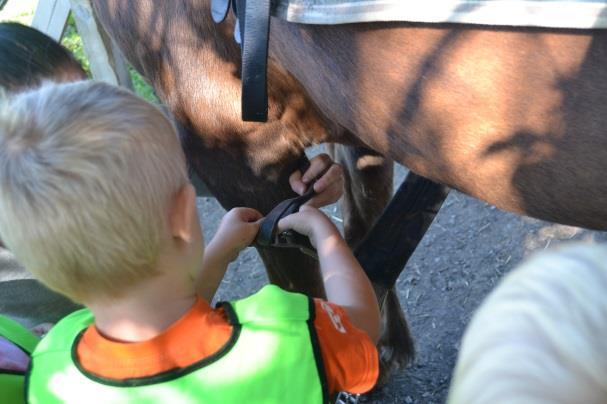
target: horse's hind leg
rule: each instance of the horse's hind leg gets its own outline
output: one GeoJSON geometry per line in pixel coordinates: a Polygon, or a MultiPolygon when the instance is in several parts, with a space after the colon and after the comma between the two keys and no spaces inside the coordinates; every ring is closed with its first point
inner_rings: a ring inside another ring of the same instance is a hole
{"type": "Polygon", "coordinates": [[[410,172],[401,185],[385,210],[364,239],[355,250],[355,254],[374,286],[381,307],[383,331],[378,346],[380,353],[381,376],[384,381],[392,371],[404,366],[413,358],[414,350],[412,339],[394,287],[400,274],[438,212],[449,191],[446,187],[410,172]]]}
{"type": "Polygon", "coordinates": [[[346,241],[353,248],[362,240],[391,199],[393,187],[393,162],[365,147],[351,146],[336,144],[327,144],[327,149],[335,161],[344,167],[344,184],[345,192],[340,204],[344,223],[344,233],[346,241]]]}

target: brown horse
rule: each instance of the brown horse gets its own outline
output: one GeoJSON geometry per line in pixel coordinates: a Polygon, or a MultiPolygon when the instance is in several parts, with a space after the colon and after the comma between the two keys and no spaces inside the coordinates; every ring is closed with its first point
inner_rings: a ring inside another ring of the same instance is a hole
{"type": "MultiPolygon", "coordinates": [[[[420,174],[511,211],[558,222],[600,229],[607,228],[607,185],[601,180],[607,166],[607,32],[394,23],[318,26],[297,25],[271,19],[269,82],[269,123],[243,123],[240,119],[240,52],[232,37],[233,19],[217,27],[211,20],[208,1],[94,0],[98,16],[135,68],[147,77],[178,120],[190,162],[225,208],[245,204],[265,212],[290,194],[286,179],[310,144],[325,142],[340,143],[335,154],[348,170],[344,211],[346,236],[352,244],[360,240],[390,197],[392,159],[420,174]]],[[[319,295],[318,278],[308,269],[314,264],[296,252],[261,253],[273,283],[319,295]]]]}

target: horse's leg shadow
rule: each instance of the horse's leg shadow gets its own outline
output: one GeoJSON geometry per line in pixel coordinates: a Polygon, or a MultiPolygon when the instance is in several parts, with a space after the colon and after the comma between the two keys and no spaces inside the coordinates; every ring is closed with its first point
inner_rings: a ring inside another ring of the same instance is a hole
{"type": "Polygon", "coordinates": [[[384,211],[368,233],[366,237],[356,248],[355,254],[375,288],[382,314],[382,334],[378,343],[380,355],[380,384],[386,382],[391,374],[408,364],[414,358],[414,346],[412,337],[395,289],[396,282],[400,274],[438,212],[450,189],[446,187],[410,172],[384,211]]]}

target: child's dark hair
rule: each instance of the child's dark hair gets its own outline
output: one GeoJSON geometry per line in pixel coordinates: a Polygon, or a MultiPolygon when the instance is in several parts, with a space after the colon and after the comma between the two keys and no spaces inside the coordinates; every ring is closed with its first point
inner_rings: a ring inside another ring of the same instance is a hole
{"type": "Polygon", "coordinates": [[[9,92],[39,85],[45,79],[61,81],[70,81],[82,79],[86,77],[85,73],[80,65],[70,53],[52,38],[33,28],[14,22],[2,22],[0,26],[0,86],[9,92]]]}

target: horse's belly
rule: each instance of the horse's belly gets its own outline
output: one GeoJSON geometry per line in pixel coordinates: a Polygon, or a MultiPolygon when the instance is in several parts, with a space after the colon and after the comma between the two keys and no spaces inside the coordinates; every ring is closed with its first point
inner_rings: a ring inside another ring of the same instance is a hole
{"type": "Polygon", "coordinates": [[[272,33],[273,52],[302,83],[329,118],[352,131],[368,145],[429,178],[445,183],[507,210],[555,221],[597,228],[607,228],[607,185],[602,185],[601,175],[607,168],[607,117],[607,69],[602,68],[607,60],[607,34],[601,32],[577,34],[520,30],[502,31],[456,26],[441,29],[394,24],[323,27],[288,26],[277,22],[272,33]]]}

